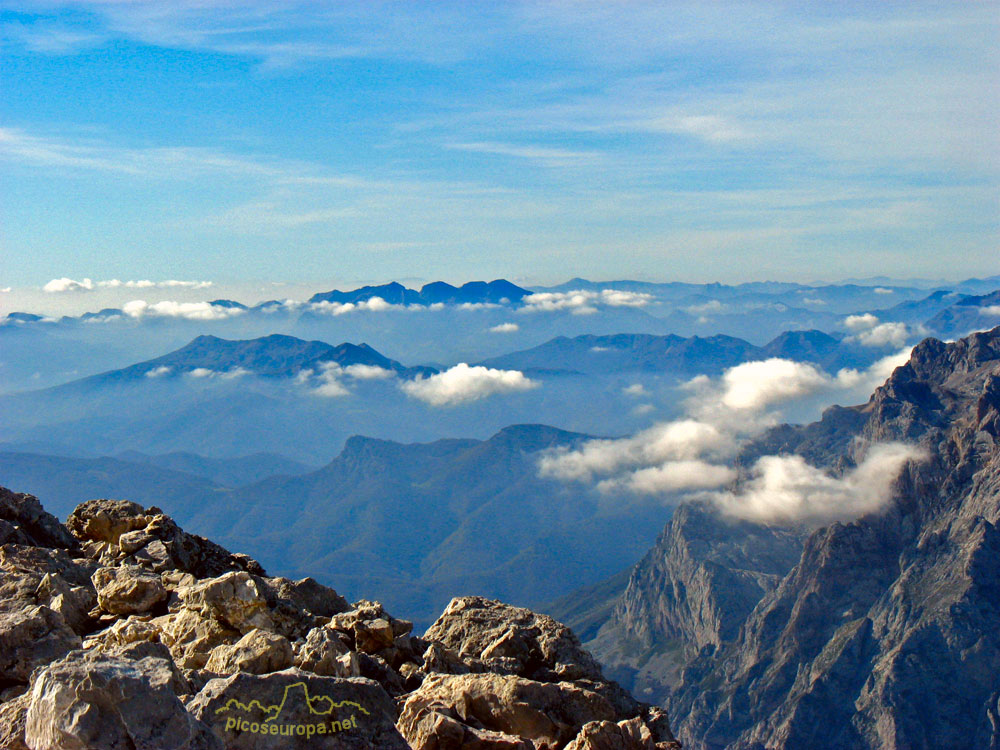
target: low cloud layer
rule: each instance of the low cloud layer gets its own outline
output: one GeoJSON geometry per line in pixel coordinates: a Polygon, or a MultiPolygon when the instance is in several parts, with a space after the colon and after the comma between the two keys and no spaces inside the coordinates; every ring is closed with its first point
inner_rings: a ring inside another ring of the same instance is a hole
{"type": "Polygon", "coordinates": [[[575,314],[589,314],[597,312],[598,306],[639,308],[650,304],[655,300],[651,294],[609,289],[598,292],[585,290],[578,290],[563,292],[544,292],[532,294],[523,298],[524,310],[530,312],[547,312],[569,310],[575,314]]]}
{"type": "Polygon", "coordinates": [[[337,316],[356,311],[383,311],[391,309],[404,309],[404,306],[394,305],[380,297],[376,296],[355,303],[351,302],[345,303],[325,301],[310,304],[309,309],[315,312],[337,316]]]}
{"type": "Polygon", "coordinates": [[[436,407],[452,406],[467,403],[492,395],[526,391],[538,387],[538,383],[526,377],[522,372],[514,370],[502,370],[461,363],[443,372],[428,377],[402,383],[400,387],[408,395],[436,407]]]}
{"type": "MultiPolygon", "coordinates": [[[[207,368],[195,368],[185,373],[190,377],[198,379],[215,379],[230,380],[252,374],[250,371],[240,367],[236,367],[229,370],[221,371],[214,370],[207,368]]],[[[152,370],[146,373],[147,377],[156,377],[149,374],[152,370]]]]}
{"type": "Polygon", "coordinates": [[[743,410],[759,410],[774,404],[815,392],[829,384],[829,378],[814,365],[777,358],[745,363],[727,370],[722,377],[723,390],[721,398],[722,404],[730,409],[743,410]]]}
{"type": "Polygon", "coordinates": [[[878,348],[892,347],[899,348],[915,336],[922,335],[923,331],[920,326],[911,330],[905,323],[897,322],[889,322],[881,323],[878,317],[870,313],[859,315],[850,315],[844,321],[845,327],[854,334],[847,339],[855,341],[863,346],[878,348]]]}
{"type": "Polygon", "coordinates": [[[156,289],[171,288],[204,289],[213,286],[213,282],[205,281],[166,280],[162,281],[142,280],[130,280],[124,281],[117,279],[104,280],[96,282],[89,278],[79,280],[63,277],[51,280],[42,287],[43,291],[52,294],[58,293],[91,291],[103,288],[109,289],[122,288],[156,289]]]}
{"type": "Polygon", "coordinates": [[[390,380],[396,377],[396,372],[373,365],[355,364],[343,368],[338,362],[323,362],[317,370],[311,369],[302,370],[296,375],[295,382],[311,386],[312,395],[334,398],[351,395],[352,391],[348,387],[344,381],[349,378],[358,381],[390,380]]]}
{"type": "Polygon", "coordinates": [[[510,333],[517,332],[519,328],[518,324],[507,322],[490,327],[489,331],[493,333],[510,333]]]}
{"type": "Polygon", "coordinates": [[[923,460],[924,454],[915,447],[898,442],[874,445],[860,464],[840,477],[834,477],[806,463],[802,456],[766,456],[759,459],[753,467],[751,478],[736,492],[718,492],[708,495],[725,513],[739,518],[760,522],[825,522],[850,519],[881,510],[891,499],[893,485],[905,462],[923,460]]]}
{"type": "Polygon", "coordinates": [[[544,453],[539,460],[539,475],[571,482],[591,483],[604,494],[619,493],[666,497],[717,490],[709,495],[727,513],[757,520],[814,521],[850,517],[882,507],[888,488],[903,462],[917,455],[907,446],[875,446],[863,464],[843,478],[832,478],[797,457],[764,456],[755,466],[750,479],[739,492],[721,490],[739,477],[731,464],[743,444],[781,421],[778,407],[821,392],[852,396],[862,388],[866,395],[910,356],[907,350],[881,360],[864,371],[845,369],[833,376],[808,363],[772,359],[742,364],[727,370],[719,379],[699,376],[688,383],[687,418],[658,424],[628,438],[591,440],[573,450],[563,447],[544,453]],[[885,474],[889,479],[874,481],[885,474]]]}
{"type": "Polygon", "coordinates": [[[208,302],[188,302],[164,301],[153,303],[149,303],[143,300],[134,300],[123,305],[122,310],[124,314],[132,318],[139,319],[150,317],[165,317],[204,321],[225,319],[243,314],[245,310],[241,308],[218,305],[214,305],[208,302]]]}
{"type": "Polygon", "coordinates": [[[690,461],[706,457],[722,458],[734,454],[738,443],[720,427],[691,419],[658,424],[629,438],[588,441],[576,451],[562,448],[541,457],[540,474],[567,480],[590,481],[596,477],[605,476],[640,467],[663,467],[674,461],[690,461]]]}

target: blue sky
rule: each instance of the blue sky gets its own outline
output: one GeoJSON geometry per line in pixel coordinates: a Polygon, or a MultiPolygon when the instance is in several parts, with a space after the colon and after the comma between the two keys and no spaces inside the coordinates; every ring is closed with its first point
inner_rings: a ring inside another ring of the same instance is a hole
{"type": "Polygon", "coordinates": [[[358,3],[109,2],[85,3],[3,2],[0,125],[2,288],[39,288],[51,279],[201,279],[248,285],[277,281],[319,285],[400,279],[509,278],[523,282],[558,282],[568,278],[731,281],[767,278],[808,281],[874,275],[956,278],[997,273],[1000,153],[998,27],[1000,4],[991,3],[358,3]]]}

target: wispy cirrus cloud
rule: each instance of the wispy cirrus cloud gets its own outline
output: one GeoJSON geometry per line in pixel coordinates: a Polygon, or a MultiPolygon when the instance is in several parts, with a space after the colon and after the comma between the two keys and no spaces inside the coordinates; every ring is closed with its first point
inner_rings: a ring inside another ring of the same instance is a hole
{"type": "Polygon", "coordinates": [[[447,148],[455,150],[512,157],[531,161],[548,166],[568,166],[592,163],[601,158],[601,154],[593,151],[585,151],[531,144],[516,144],[492,142],[446,143],[447,148]]]}
{"type": "Polygon", "coordinates": [[[316,171],[303,163],[286,160],[272,160],[259,156],[248,157],[212,148],[171,146],[128,147],[91,137],[70,138],[29,132],[20,128],[0,127],[0,157],[41,166],[89,171],[112,172],[147,178],[190,180],[207,173],[212,173],[277,180],[291,180],[316,171]]]}
{"type": "Polygon", "coordinates": [[[199,290],[214,286],[212,281],[165,280],[160,281],[144,280],[128,280],[124,281],[116,279],[93,281],[90,277],[77,280],[66,277],[49,280],[42,288],[42,291],[50,294],[91,291],[102,289],[160,289],[181,288],[199,290]]]}
{"type": "MultiPolygon", "coordinates": [[[[619,3],[397,4],[388,13],[379,5],[333,2],[83,1],[17,0],[7,48],[27,58],[100,48],[101,55],[79,59],[91,80],[101,80],[102,64],[122,65],[125,52],[146,65],[195,52],[211,63],[178,77],[163,67],[164,107],[149,83],[128,79],[108,109],[65,107],[64,122],[52,122],[46,109],[20,103],[0,136],[0,157],[30,166],[15,177],[37,193],[40,180],[93,178],[93,193],[129,216],[119,224],[97,216],[91,235],[140,222],[159,250],[195,246],[218,258],[222,233],[239,233],[254,259],[266,265],[276,234],[313,269],[332,259],[343,267],[364,263],[370,248],[392,248],[385,275],[424,273],[418,255],[471,278],[486,258],[496,276],[522,270],[552,279],[573,259],[582,275],[607,278],[612,274],[659,276],[666,273],[685,278],[789,277],[799,271],[803,255],[823,259],[812,273],[823,278],[893,269],[935,275],[943,247],[960,274],[980,274],[996,243],[995,200],[1000,152],[995,12],[986,4],[854,4],[833,15],[817,4],[792,8],[776,3],[619,3]],[[123,189],[128,179],[144,182],[142,193],[123,189]],[[358,75],[341,75],[359,58],[358,75]]],[[[43,222],[14,198],[15,233],[25,259],[38,247],[69,247],[81,232],[69,222],[43,222]]],[[[130,238],[123,232],[108,242],[124,254],[130,238]]],[[[19,285],[30,283],[33,264],[23,263],[19,285]]],[[[76,205],[56,196],[66,216],[76,205]]],[[[37,101],[60,96],[52,86],[37,101]]]]}

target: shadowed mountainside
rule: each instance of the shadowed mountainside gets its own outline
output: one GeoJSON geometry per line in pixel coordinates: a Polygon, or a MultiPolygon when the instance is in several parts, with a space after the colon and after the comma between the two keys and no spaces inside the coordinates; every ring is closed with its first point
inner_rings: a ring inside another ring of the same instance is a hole
{"type": "Polygon", "coordinates": [[[746,459],[777,449],[839,472],[857,464],[871,444],[897,440],[921,446],[928,459],[906,464],[885,511],[812,530],[729,520],[707,505],[682,505],[611,606],[607,592],[592,586],[575,619],[594,627],[594,613],[612,611],[590,645],[604,663],[648,700],[665,701],[685,747],[698,749],[887,748],[940,747],[977,749],[996,746],[1000,721],[1000,478],[1000,328],[949,344],[928,338],[864,406],[830,409],[820,424],[780,428],[748,448],[746,459]]]}

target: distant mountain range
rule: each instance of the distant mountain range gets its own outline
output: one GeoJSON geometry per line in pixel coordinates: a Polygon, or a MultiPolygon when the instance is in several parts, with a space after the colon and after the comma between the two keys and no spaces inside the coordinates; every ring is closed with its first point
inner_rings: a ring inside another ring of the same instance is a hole
{"type": "Polygon", "coordinates": [[[114,458],[135,464],[141,464],[190,474],[225,486],[236,487],[255,483],[270,477],[281,475],[294,476],[314,471],[316,467],[274,453],[260,453],[234,458],[210,458],[188,452],[179,451],[166,454],[150,455],[134,451],[125,451],[114,458]]]}
{"type": "Polygon", "coordinates": [[[392,372],[401,377],[408,378],[433,374],[436,370],[425,367],[408,368],[396,361],[384,356],[366,344],[357,345],[345,342],[335,346],[319,341],[306,341],[288,335],[273,334],[253,340],[228,340],[209,335],[198,336],[184,347],[165,355],[120,369],[100,374],[69,384],[74,387],[166,377],[200,372],[225,373],[243,372],[263,378],[289,378],[308,370],[317,371],[330,362],[345,368],[356,365],[375,367],[392,372]]]}
{"type": "MultiPolygon", "coordinates": [[[[45,389],[0,396],[7,450],[89,456],[137,451],[151,455],[181,452],[230,457],[262,452],[284,454],[309,464],[329,460],[348,436],[365,430],[390,439],[425,441],[456,434],[484,436],[506,424],[534,419],[575,431],[620,434],[648,426],[651,411],[665,418],[676,409],[673,387],[695,375],[719,376],[725,369],[747,361],[779,357],[814,363],[832,373],[842,367],[864,368],[885,354],[884,349],[861,346],[846,338],[815,331],[785,332],[761,348],[734,336],[689,337],[628,334],[557,337],[536,347],[481,361],[482,367],[523,372],[539,386],[519,393],[500,393],[457,408],[434,408],[411,397],[404,383],[439,373],[437,367],[405,365],[365,344],[332,344],[277,334],[249,340],[230,340],[204,334],[168,354],[45,389]],[[592,408],[578,409],[583,400],[592,408]]],[[[191,467],[175,462],[161,465],[187,470],[191,467]]],[[[496,376],[479,372],[475,377],[488,379],[496,376]]]]}
{"type": "Polygon", "coordinates": [[[309,299],[309,303],[334,302],[343,304],[363,302],[377,297],[391,304],[404,305],[459,304],[516,304],[524,297],[532,293],[528,290],[517,286],[506,280],[500,279],[489,282],[477,281],[468,282],[459,287],[439,281],[424,285],[419,291],[407,288],[397,282],[376,286],[367,286],[350,291],[343,292],[336,290],[315,294],[309,299]]]}
{"type": "Polygon", "coordinates": [[[20,453],[0,453],[0,480],[14,486],[36,486],[48,499],[48,507],[63,516],[85,497],[132,497],[144,503],[156,503],[195,532],[244,543],[243,548],[279,573],[296,577],[308,574],[334,585],[349,596],[376,596],[388,605],[403,606],[425,624],[458,591],[507,598],[519,604],[543,603],[566,593],[578,585],[599,581],[633,563],[650,544],[670,513],[659,504],[609,504],[579,488],[537,476],[538,452],[556,446],[572,447],[588,437],[539,425],[509,426],[487,440],[443,440],[425,444],[405,444],[360,437],[350,438],[340,455],[325,467],[302,475],[270,478],[235,490],[191,473],[149,464],[149,457],[75,459],[20,453]]]}
{"type": "Polygon", "coordinates": [[[659,336],[647,334],[621,334],[606,336],[585,335],[572,338],[558,337],[534,348],[489,359],[479,363],[485,366],[534,372],[575,372],[593,375],[603,375],[619,372],[649,372],[668,373],[684,376],[699,374],[717,374],[740,363],[777,357],[813,363],[833,372],[843,367],[867,366],[881,355],[877,351],[848,342],[820,331],[787,331],[764,346],[758,347],[742,339],[721,335],[706,337],[659,336]]]}

